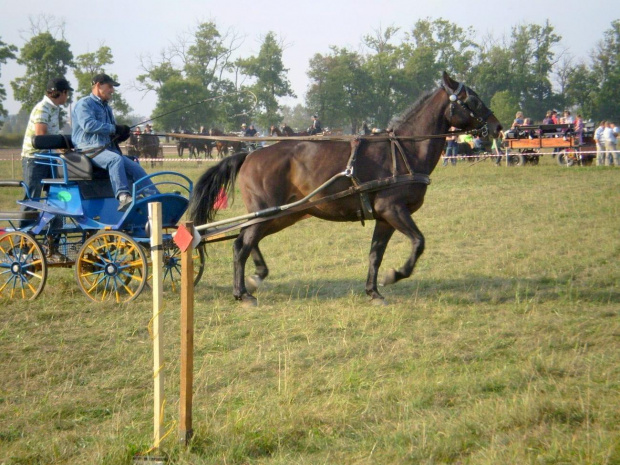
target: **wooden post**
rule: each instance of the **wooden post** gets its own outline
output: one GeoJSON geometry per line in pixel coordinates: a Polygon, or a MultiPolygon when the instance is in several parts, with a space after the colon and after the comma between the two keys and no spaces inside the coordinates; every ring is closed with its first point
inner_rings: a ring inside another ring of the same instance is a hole
{"type": "MultiPolygon", "coordinates": [[[[193,325],[194,285],[193,248],[191,244],[181,254],[181,267],[182,271],[181,284],[181,349],[180,390],[180,413],[179,428],[180,442],[187,445],[193,435],[192,424],[192,400],[193,378],[193,347],[194,329],[193,325]]],[[[193,237],[193,222],[185,222],[184,226],[193,237]]]]}
{"type": "Polygon", "coordinates": [[[150,226],[152,273],[153,303],[152,334],[153,340],[154,404],[154,448],[158,449],[164,433],[163,419],[164,381],[164,374],[162,370],[164,365],[163,346],[163,326],[161,316],[163,308],[163,267],[162,222],[162,204],[158,202],[148,203],[150,226]]]}

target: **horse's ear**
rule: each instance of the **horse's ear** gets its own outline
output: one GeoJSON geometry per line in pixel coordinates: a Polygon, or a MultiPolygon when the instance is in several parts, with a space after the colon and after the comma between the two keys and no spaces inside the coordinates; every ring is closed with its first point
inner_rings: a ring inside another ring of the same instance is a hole
{"type": "Polygon", "coordinates": [[[443,71],[443,75],[442,76],[444,85],[451,89],[455,89],[458,85],[458,83],[451,79],[451,78],[446,71],[443,71]]]}

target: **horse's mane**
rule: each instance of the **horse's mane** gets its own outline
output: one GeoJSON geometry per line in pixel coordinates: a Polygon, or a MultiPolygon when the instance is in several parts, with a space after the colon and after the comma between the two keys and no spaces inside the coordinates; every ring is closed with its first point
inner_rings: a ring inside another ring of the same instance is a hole
{"type": "Polygon", "coordinates": [[[417,100],[406,109],[398,115],[393,117],[388,126],[388,128],[392,129],[396,129],[408,121],[414,114],[418,112],[420,107],[429,99],[434,92],[434,90],[424,92],[417,100]]]}

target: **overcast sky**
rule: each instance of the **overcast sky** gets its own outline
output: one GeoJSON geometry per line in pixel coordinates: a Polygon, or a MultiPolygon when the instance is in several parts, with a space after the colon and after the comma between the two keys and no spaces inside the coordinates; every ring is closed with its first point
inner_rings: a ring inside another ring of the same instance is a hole
{"type": "MultiPolygon", "coordinates": [[[[589,60],[589,54],[614,19],[620,18],[617,0],[565,0],[558,2],[514,2],[435,0],[430,1],[392,0],[385,2],[363,0],[255,1],[172,0],[128,1],[110,0],[91,3],[80,0],[0,0],[0,41],[21,47],[30,37],[30,19],[43,14],[64,20],[66,37],[74,56],[97,50],[101,45],[109,45],[116,61],[108,70],[118,75],[123,95],[136,114],[149,116],[155,105],[155,96],[142,94],[132,88],[132,82],[140,72],[138,56],[150,53],[155,57],[181,34],[193,31],[200,22],[213,20],[222,34],[229,30],[245,39],[239,55],[245,57],[258,54],[261,37],[271,30],[287,45],[282,56],[293,89],[302,102],[308,85],[307,71],[309,59],[316,53],[328,53],[330,44],[358,50],[364,35],[389,26],[400,27],[402,32],[411,30],[417,20],[442,18],[466,28],[473,27],[479,40],[488,35],[496,38],[509,37],[512,26],[523,24],[543,24],[547,18],[562,38],[561,47],[575,57],[589,60]]],[[[0,78],[8,94],[3,106],[11,113],[16,113],[21,105],[13,100],[10,81],[24,74],[25,69],[13,60],[0,68],[0,78]]],[[[75,77],[68,75],[69,80],[75,84],[75,77]]]]}

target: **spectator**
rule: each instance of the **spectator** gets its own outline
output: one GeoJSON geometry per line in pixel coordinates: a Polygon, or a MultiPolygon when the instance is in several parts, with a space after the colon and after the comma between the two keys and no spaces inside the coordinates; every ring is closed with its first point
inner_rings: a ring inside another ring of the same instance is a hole
{"type": "Polygon", "coordinates": [[[582,117],[582,115],[578,113],[574,121],[574,132],[576,140],[577,145],[579,146],[583,145],[583,139],[584,125],[582,117]]]}
{"type": "Polygon", "coordinates": [[[494,139],[493,138],[492,147],[492,151],[496,156],[495,163],[498,167],[500,165],[502,156],[501,148],[504,135],[503,131],[499,131],[498,137],[494,139]]]}
{"type": "Polygon", "coordinates": [[[151,134],[152,132],[152,128],[150,124],[146,124],[144,132],[144,134],[151,134]]]}
{"type": "MultiPolygon", "coordinates": [[[[27,187],[31,198],[40,198],[42,191],[41,180],[52,177],[52,166],[35,163],[34,155],[37,151],[32,145],[32,137],[40,135],[56,135],[60,133],[60,106],[65,105],[73,89],[65,78],[55,78],[47,82],[46,93],[42,100],[36,104],[31,112],[24,137],[21,156],[24,182],[27,187]]],[[[22,207],[22,211],[33,211],[31,207],[22,207]]],[[[31,223],[22,222],[19,226],[24,227],[31,223]]]]}
{"type": "Polygon", "coordinates": [[[614,162],[614,157],[616,158],[615,162],[615,166],[618,166],[618,162],[620,157],[616,154],[616,143],[617,141],[616,136],[613,130],[613,123],[607,122],[604,130],[602,138],[605,146],[605,154],[606,162],[610,167],[614,162]]]}
{"type": "Polygon", "coordinates": [[[522,111],[518,111],[517,113],[516,111],[515,119],[513,122],[511,127],[514,128],[515,128],[524,124],[524,116],[522,111]]]}
{"type": "MultiPolygon", "coordinates": [[[[457,135],[453,134],[446,137],[446,147],[444,160],[443,162],[443,166],[448,166],[448,159],[454,167],[457,162],[458,148],[457,135]]],[[[454,127],[450,127],[449,132],[457,131],[458,129],[454,127]]]]}
{"type": "MultiPolygon", "coordinates": [[[[119,84],[106,74],[99,74],[93,77],[91,94],[79,100],[74,108],[72,116],[72,139],[76,148],[91,156],[92,164],[108,171],[113,190],[119,203],[118,210],[125,211],[132,202],[130,181],[134,182],[147,175],[143,168],[137,163],[123,156],[118,143],[128,139],[131,132],[129,126],[116,124],[109,102],[119,84]]],[[[145,192],[153,195],[158,192],[150,180],[146,180],[144,186],[150,186],[145,192]]]]}
{"type": "Polygon", "coordinates": [[[547,125],[554,124],[552,116],[552,110],[550,110],[546,112],[546,115],[542,122],[543,125],[547,125]]]}
{"type": "Polygon", "coordinates": [[[597,166],[605,166],[605,144],[603,138],[603,133],[606,127],[606,121],[600,121],[599,127],[595,131],[594,135],[594,139],[596,143],[597,157],[597,166]]]}
{"type": "Polygon", "coordinates": [[[308,132],[310,135],[314,135],[322,133],[322,129],[320,121],[317,115],[313,115],[312,118],[312,124],[310,128],[309,127],[308,132]]]}

